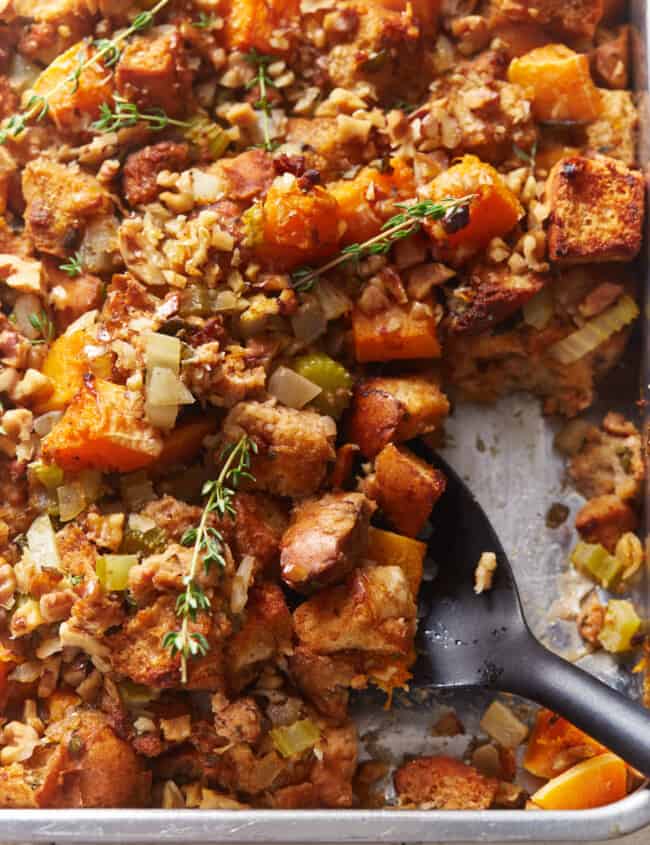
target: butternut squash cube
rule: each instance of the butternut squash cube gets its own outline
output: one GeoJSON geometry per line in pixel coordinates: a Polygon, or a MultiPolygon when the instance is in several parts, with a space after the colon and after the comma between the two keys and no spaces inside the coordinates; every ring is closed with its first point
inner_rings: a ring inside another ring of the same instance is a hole
{"type": "Polygon", "coordinates": [[[292,27],[296,25],[300,9],[300,0],[230,0],[228,12],[226,16],[225,36],[226,48],[247,51],[254,49],[261,53],[285,53],[291,44],[287,37],[291,32],[292,27]]]}
{"type": "Polygon", "coordinates": [[[580,763],[550,781],[531,797],[533,804],[548,810],[577,810],[594,808],[610,804],[622,799],[627,793],[627,768],[623,760],[610,753],[606,753],[580,763]]]}
{"type": "Polygon", "coordinates": [[[508,70],[509,81],[520,85],[529,92],[532,99],[533,111],[537,119],[544,122],[557,122],[588,123],[598,118],[602,110],[601,95],[591,76],[588,56],[574,52],[563,44],[551,44],[535,49],[523,56],[513,59],[508,70]]]}
{"type": "Polygon", "coordinates": [[[353,312],[352,321],[355,356],[357,361],[361,363],[409,359],[437,358],[441,356],[441,348],[437,335],[437,324],[433,312],[414,315],[409,307],[395,304],[377,314],[367,315],[358,308],[353,312]]]}

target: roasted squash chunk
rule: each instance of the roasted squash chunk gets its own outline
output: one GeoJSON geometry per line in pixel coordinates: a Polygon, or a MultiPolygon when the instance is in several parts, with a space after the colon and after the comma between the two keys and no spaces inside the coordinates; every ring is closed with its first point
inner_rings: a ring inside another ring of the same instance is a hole
{"type": "Polygon", "coordinates": [[[552,260],[567,264],[590,262],[629,261],[636,257],[641,247],[645,199],[644,180],[641,173],[630,170],[618,160],[602,156],[594,158],[576,156],[559,161],[548,176],[547,196],[551,206],[551,217],[548,237],[549,253],[552,260]]]}
{"type": "Polygon", "coordinates": [[[575,763],[587,758],[600,754],[605,751],[604,747],[566,720],[548,710],[544,709],[538,712],[535,725],[528,741],[524,762],[524,767],[533,775],[544,778],[552,778],[564,771],[575,763]]]}
{"type": "Polygon", "coordinates": [[[382,530],[371,526],[369,530],[367,558],[382,566],[399,566],[406,576],[413,598],[417,597],[421,583],[427,546],[423,542],[391,532],[382,530]]]}
{"type": "Polygon", "coordinates": [[[548,810],[576,810],[593,808],[610,804],[622,799],[627,793],[627,769],[623,760],[609,752],[577,764],[562,774],[554,778],[530,797],[533,804],[548,810]]]}
{"type": "Polygon", "coordinates": [[[247,51],[254,49],[262,53],[284,53],[290,48],[289,37],[300,10],[300,0],[229,0],[225,31],[226,44],[227,48],[247,51]]]}
{"type": "Polygon", "coordinates": [[[71,74],[75,72],[80,63],[87,61],[93,54],[94,48],[82,41],[71,47],[53,61],[39,76],[33,86],[34,93],[38,96],[47,97],[49,105],[49,115],[59,129],[79,131],[87,129],[92,121],[99,116],[100,108],[103,103],[110,102],[114,88],[113,77],[101,63],[87,68],[80,75],[75,90],[68,80],[71,74]]]}
{"type": "Polygon", "coordinates": [[[437,323],[431,307],[427,308],[420,314],[407,307],[395,304],[376,314],[367,314],[357,307],[353,313],[352,319],[355,356],[359,363],[409,359],[438,358],[441,354],[441,348],[437,334],[437,323]]]}
{"type": "Polygon", "coordinates": [[[50,349],[42,367],[42,371],[52,382],[54,390],[44,405],[39,408],[40,412],[63,409],[83,386],[83,376],[91,372],[89,364],[83,352],[85,345],[89,342],[86,331],[81,330],[60,336],[54,343],[50,349]]]}
{"type": "Polygon", "coordinates": [[[531,92],[534,114],[540,121],[587,123],[596,119],[602,111],[601,95],[591,76],[588,56],[576,53],[563,44],[551,44],[533,50],[522,57],[513,59],[508,71],[508,79],[531,92]]]}
{"type": "Polygon", "coordinates": [[[256,250],[262,257],[275,263],[279,269],[288,270],[303,264],[325,258],[337,251],[339,240],[338,204],[335,198],[318,185],[303,191],[294,177],[287,175],[274,183],[268,191],[262,210],[262,239],[256,250]]]}
{"type": "Polygon", "coordinates": [[[73,471],[90,468],[106,471],[130,472],[151,464],[162,451],[162,440],[158,432],[143,421],[144,412],[138,399],[124,387],[99,379],[85,379],[82,390],[76,395],[61,419],[43,441],[43,450],[46,458],[66,470],[73,471]]]}
{"type": "Polygon", "coordinates": [[[515,227],[523,212],[521,205],[495,168],[473,155],[465,155],[460,162],[437,176],[429,186],[427,192],[431,199],[438,201],[449,198],[473,197],[469,205],[469,218],[453,234],[444,228],[441,222],[426,222],[425,227],[435,240],[448,244],[451,248],[460,247],[476,250],[486,247],[493,238],[505,235],[515,227]]]}

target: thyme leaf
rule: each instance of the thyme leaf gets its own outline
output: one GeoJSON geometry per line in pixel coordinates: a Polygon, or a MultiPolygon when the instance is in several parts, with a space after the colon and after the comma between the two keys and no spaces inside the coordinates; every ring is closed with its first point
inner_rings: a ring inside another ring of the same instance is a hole
{"type": "Polygon", "coordinates": [[[59,265],[59,269],[64,272],[72,278],[73,278],[79,275],[83,272],[83,266],[80,252],[76,252],[68,261],[59,265]]]}
{"type": "Polygon", "coordinates": [[[256,69],[256,75],[246,86],[247,91],[257,86],[259,90],[259,96],[253,107],[262,113],[262,128],[264,140],[262,146],[266,151],[271,152],[278,146],[271,138],[271,119],[272,107],[268,97],[268,89],[276,87],[274,82],[268,74],[268,67],[275,59],[271,56],[260,53],[254,47],[245,55],[244,59],[256,69]]]}
{"type": "Polygon", "coordinates": [[[147,123],[152,131],[161,131],[171,125],[190,129],[191,123],[170,118],[162,108],[155,108],[148,112],[140,111],[137,105],[115,95],[113,109],[107,103],[103,103],[100,108],[100,118],[91,125],[93,129],[102,133],[114,132],[121,129],[135,126],[139,123],[147,123]]]}
{"type": "Polygon", "coordinates": [[[32,327],[40,334],[40,338],[31,341],[32,345],[39,345],[51,342],[55,336],[55,326],[45,311],[41,311],[40,314],[33,313],[29,315],[29,321],[32,327]]]}

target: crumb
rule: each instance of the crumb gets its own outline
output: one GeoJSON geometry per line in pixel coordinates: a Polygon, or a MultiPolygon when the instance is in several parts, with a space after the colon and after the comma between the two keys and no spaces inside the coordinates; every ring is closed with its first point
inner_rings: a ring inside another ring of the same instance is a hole
{"type": "Polygon", "coordinates": [[[496,555],[492,552],[483,552],[475,570],[475,583],[474,590],[476,594],[480,594],[491,589],[493,579],[497,566],[496,555]]]}

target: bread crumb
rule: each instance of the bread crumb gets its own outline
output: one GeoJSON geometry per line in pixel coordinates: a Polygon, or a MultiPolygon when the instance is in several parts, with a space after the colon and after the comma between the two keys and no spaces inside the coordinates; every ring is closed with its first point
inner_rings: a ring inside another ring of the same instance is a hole
{"type": "Polygon", "coordinates": [[[497,567],[496,555],[492,552],[484,552],[478,562],[475,572],[475,581],[474,590],[476,594],[480,594],[491,589],[494,575],[497,567]]]}

